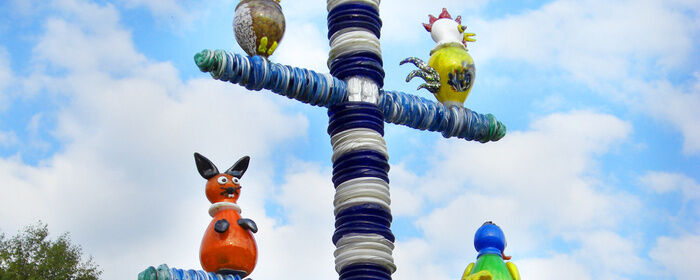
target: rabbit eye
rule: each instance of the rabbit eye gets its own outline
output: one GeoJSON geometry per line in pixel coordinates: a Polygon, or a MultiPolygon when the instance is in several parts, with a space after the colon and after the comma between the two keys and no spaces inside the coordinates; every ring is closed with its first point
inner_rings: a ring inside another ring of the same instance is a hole
{"type": "Polygon", "coordinates": [[[240,185],[240,181],[239,178],[233,177],[232,180],[233,183],[239,185],[240,185]]]}
{"type": "Polygon", "coordinates": [[[219,184],[223,185],[227,183],[228,181],[228,179],[224,176],[222,176],[217,179],[217,180],[219,184]]]}

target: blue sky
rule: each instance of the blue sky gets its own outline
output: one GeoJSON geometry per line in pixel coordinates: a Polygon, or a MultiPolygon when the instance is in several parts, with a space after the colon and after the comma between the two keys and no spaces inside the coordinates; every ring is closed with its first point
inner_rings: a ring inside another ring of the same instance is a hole
{"type": "MultiPolygon", "coordinates": [[[[420,25],[444,6],[455,16],[459,14],[478,40],[468,48],[476,63],[477,80],[465,106],[481,113],[492,113],[508,126],[508,134],[499,142],[480,145],[394,125],[385,126],[390,157],[397,271],[394,279],[457,279],[476,255],[472,245],[474,231],[488,219],[504,228],[510,253],[525,279],[694,279],[700,272],[693,257],[700,249],[700,182],[700,68],[700,3],[687,0],[585,1],[384,1],[380,7],[384,23],[381,41],[386,72],[385,88],[429,97],[428,91],[415,92],[419,82],[404,83],[412,67],[397,64],[408,55],[426,58],[434,43],[420,25]]],[[[267,92],[248,92],[241,87],[212,80],[196,68],[191,57],[203,48],[224,49],[240,52],[232,33],[231,22],[236,1],[153,1],[9,0],[0,5],[0,229],[9,234],[41,219],[56,233],[67,231],[104,269],[104,279],[130,278],[148,266],[163,263],[182,268],[198,268],[198,246],[209,219],[203,181],[196,171],[191,153],[199,151],[224,169],[244,154],[252,157],[240,202],[244,215],[258,222],[259,261],[253,279],[329,279],[338,276],[333,272],[331,154],[325,110],[291,101],[267,92]]],[[[272,60],[325,72],[328,49],[324,1],[285,1],[281,1],[287,20],[287,32],[272,60]]]]}

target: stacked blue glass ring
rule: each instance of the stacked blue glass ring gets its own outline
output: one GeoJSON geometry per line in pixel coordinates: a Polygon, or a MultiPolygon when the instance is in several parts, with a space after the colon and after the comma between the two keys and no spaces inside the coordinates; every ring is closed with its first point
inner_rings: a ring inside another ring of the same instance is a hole
{"type": "Polygon", "coordinates": [[[378,267],[373,265],[363,264],[356,264],[345,267],[340,273],[340,279],[351,280],[356,280],[379,279],[390,279],[391,275],[390,271],[382,267],[378,267]]]}
{"type": "MultiPolygon", "coordinates": [[[[346,153],[337,158],[333,165],[333,171],[334,178],[336,175],[347,174],[354,169],[360,168],[372,170],[378,173],[378,176],[373,176],[381,179],[387,182],[389,182],[385,175],[388,173],[390,167],[385,156],[377,151],[369,150],[362,150],[358,151],[354,151],[346,153]]],[[[339,180],[333,184],[337,187],[339,184],[348,180],[339,180]]]]}
{"type": "Polygon", "coordinates": [[[329,120],[328,134],[332,136],[342,131],[355,128],[367,128],[375,131],[384,136],[384,118],[383,114],[376,105],[370,103],[358,102],[346,102],[338,104],[331,105],[328,112],[329,120]]]}
{"type": "MultiPolygon", "coordinates": [[[[392,217],[389,209],[375,203],[368,203],[355,205],[342,209],[336,213],[335,231],[331,239],[337,247],[342,237],[363,235],[380,236],[392,243],[396,240],[390,229],[392,217]]],[[[390,168],[387,157],[384,153],[379,151],[379,146],[374,149],[369,144],[366,148],[348,151],[334,157],[332,182],[336,188],[346,185],[351,186],[355,181],[360,182],[369,178],[377,178],[386,183],[387,191],[389,182],[388,173],[390,168]]],[[[384,116],[382,112],[375,104],[363,102],[345,102],[330,106],[328,111],[329,121],[328,132],[332,139],[341,132],[352,137],[352,133],[383,135],[384,116]]],[[[384,265],[365,261],[360,261],[340,268],[339,273],[340,280],[365,279],[391,279],[391,270],[384,265]]],[[[346,141],[353,141],[351,137],[346,141]]]]}
{"type": "Polygon", "coordinates": [[[202,71],[210,73],[213,78],[245,86],[249,90],[257,91],[267,89],[283,96],[316,106],[321,106],[325,107],[342,101],[347,94],[346,85],[342,80],[309,70],[271,62],[259,56],[248,57],[221,50],[204,50],[195,56],[195,60],[202,71]]]}
{"type": "MultiPolygon", "coordinates": [[[[364,177],[374,177],[379,178],[388,183],[389,181],[388,177],[389,165],[386,156],[375,150],[368,149],[347,152],[337,157],[333,164],[333,175],[332,180],[336,188],[342,183],[352,179],[364,177]]],[[[370,103],[360,102],[346,102],[330,106],[328,113],[329,119],[328,133],[332,137],[340,132],[358,128],[362,128],[369,129],[383,135],[383,124],[384,126],[383,114],[376,105],[370,103]]]]}
{"type": "Polygon", "coordinates": [[[357,76],[363,76],[371,79],[381,87],[383,86],[383,80],[385,76],[382,61],[378,56],[368,52],[356,52],[341,56],[340,56],[332,60],[329,66],[332,75],[342,80],[348,77],[357,76]]]}
{"type": "MultiPolygon", "coordinates": [[[[382,87],[385,74],[378,44],[382,23],[377,10],[374,6],[361,2],[348,2],[334,6],[330,11],[327,18],[328,22],[328,38],[334,44],[340,44],[345,38],[339,37],[346,33],[356,31],[367,31],[375,36],[369,38],[369,40],[376,39],[376,48],[363,50],[351,47],[359,45],[352,43],[336,50],[337,56],[330,58],[328,64],[331,74],[337,78],[343,80],[348,77],[359,76],[370,78],[380,87],[382,87]]],[[[360,40],[366,43],[371,44],[368,40],[364,40],[355,37],[347,40],[360,40]]]]}
{"type": "Polygon", "coordinates": [[[161,264],[158,268],[152,267],[154,266],[149,267],[138,275],[138,280],[241,280],[242,278],[236,275],[223,275],[210,272],[206,272],[201,270],[194,270],[192,269],[186,270],[174,268],[170,268],[165,264],[161,264]]]}
{"type": "Polygon", "coordinates": [[[365,29],[375,34],[377,38],[380,38],[380,32],[382,24],[378,11],[373,7],[364,3],[354,3],[350,2],[335,6],[328,14],[327,18],[328,24],[328,40],[337,32],[343,29],[355,27],[365,29]]]}
{"type": "MultiPolygon", "coordinates": [[[[392,251],[395,238],[390,229],[392,220],[389,195],[388,156],[384,139],[384,113],[374,103],[349,101],[330,105],[328,113],[329,119],[328,131],[333,147],[333,173],[332,180],[336,190],[334,202],[336,219],[332,240],[336,247],[335,255],[336,269],[341,280],[378,279],[390,279],[396,268],[393,262],[392,251]]],[[[331,73],[336,79],[348,81],[347,90],[367,96],[378,94],[377,89],[381,89],[385,75],[379,42],[380,33],[382,25],[378,10],[379,0],[328,0],[328,37],[331,47],[328,64],[331,73]]]]}
{"type": "Polygon", "coordinates": [[[373,177],[381,179],[386,182],[389,183],[388,175],[389,167],[386,157],[376,151],[368,150],[357,151],[349,152],[339,157],[334,163],[332,180],[336,188],[342,183],[352,179],[364,177],[373,177]]]}
{"type": "Polygon", "coordinates": [[[340,239],[340,238],[347,234],[377,234],[382,236],[393,243],[396,239],[390,229],[392,218],[391,214],[384,208],[375,204],[367,203],[347,208],[336,215],[335,232],[332,239],[335,245],[340,239]]]}

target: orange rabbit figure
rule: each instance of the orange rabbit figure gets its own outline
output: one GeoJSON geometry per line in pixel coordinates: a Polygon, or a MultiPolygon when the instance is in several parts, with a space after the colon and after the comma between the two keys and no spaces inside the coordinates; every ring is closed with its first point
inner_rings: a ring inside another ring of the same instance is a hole
{"type": "Polygon", "coordinates": [[[241,209],[236,203],[240,195],[241,186],[240,179],[248,167],[250,158],[246,155],[240,159],[230,168],[223,173],[219,173],[218,169],[210,160],[196,152],[194,156],[198,171],[203,178],[207,179],[206,188],[206,196],[212,204],[209,209],[209,213],[213,218],[206,230],[200,248],[200,261],[204,271],[222,274],[231,274],[245,277],[253,271],[257,260],[257,246],[252,233],[257,232],[257,225],[250,219],[240,218],[241,209]]]}

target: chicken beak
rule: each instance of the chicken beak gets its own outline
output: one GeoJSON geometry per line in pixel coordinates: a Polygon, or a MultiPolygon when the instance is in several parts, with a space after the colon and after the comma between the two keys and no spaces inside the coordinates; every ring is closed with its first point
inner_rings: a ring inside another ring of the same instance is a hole
{"type": "Polygon", "coordinates": [[[464,33],[463,36],[463,41],[466,42],[474,42],[477,40],[471,37],[476,35],[475,34],[475,33],[464,33]]]}

